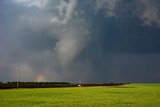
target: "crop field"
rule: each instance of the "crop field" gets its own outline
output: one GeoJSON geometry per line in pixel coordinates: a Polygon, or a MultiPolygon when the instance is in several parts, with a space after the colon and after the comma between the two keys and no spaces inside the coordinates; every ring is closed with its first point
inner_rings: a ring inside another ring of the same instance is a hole
{"type": "Polygon", "coordinates": [[[160,84],[127,84],[129,85],[115,86],[109,86],[89,87],[79,87],[59,88],[48,88],[22,89],[1,89],[0,92],[0,107],[57,107],[85,107],[83,106],[89,107],[87,106],[94,107],[145,107],[160,107],[160,84]]]}

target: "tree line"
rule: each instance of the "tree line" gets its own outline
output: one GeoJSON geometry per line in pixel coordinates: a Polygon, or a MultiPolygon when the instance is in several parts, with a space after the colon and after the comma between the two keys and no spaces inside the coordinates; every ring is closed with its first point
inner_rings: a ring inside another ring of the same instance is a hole
{"type": "Polygon", "coordinates": [[[127,84],[129,83],[102,83],[104,84],[91,83],[79,84],[75,83],[63,82],[5,82],[7,83],[0,82],[0,89],[4,89],[19,88],[51,88],[56,87],[54,88],[59,87],[76,87],[80,86],[78,87],[87,86],[114,86],[127,84]]]}

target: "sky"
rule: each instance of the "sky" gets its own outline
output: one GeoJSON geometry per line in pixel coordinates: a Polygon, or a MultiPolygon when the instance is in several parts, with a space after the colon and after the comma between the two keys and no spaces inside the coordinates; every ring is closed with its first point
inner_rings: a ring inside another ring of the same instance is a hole
{"type": "Polygon", "coordinates": [[[17,69],[19,69],[19,81],[51,81],[80,82],[89,83],[116,82],[149,83],[160,83],[160,5],[160,1],[156,0],[81,0],[1,0],[0,5],[0,81],[4,82],[11,81],[16,81],[17,69]]]}

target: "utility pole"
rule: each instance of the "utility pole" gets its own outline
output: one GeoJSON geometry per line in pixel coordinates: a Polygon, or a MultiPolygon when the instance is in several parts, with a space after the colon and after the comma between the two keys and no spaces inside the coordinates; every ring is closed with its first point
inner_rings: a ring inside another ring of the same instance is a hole
{"type": "Polygon", "coordinates": [[[17,66],[17,90],[19,87],[19,74],[20,70],[17,66]]]}

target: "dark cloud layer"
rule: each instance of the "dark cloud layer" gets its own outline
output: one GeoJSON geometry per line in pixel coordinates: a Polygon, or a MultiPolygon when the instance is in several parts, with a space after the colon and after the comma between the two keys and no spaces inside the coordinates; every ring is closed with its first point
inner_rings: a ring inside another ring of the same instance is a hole
{"type": "Polygon", "coordinates": [[[155,0],[135,0],[133,1],[121,0],[54,0],[2,0],[0,3],[0,81],[16,81],[16,75],[17,67],[20,68],[20,81],[59,81],[80,82],[78,81],[87,82],[109,82],[113,81],[118,82],[160,82],[160,41],[159,43],[160,37],[160,9],[159,2],[155,0]]]}

